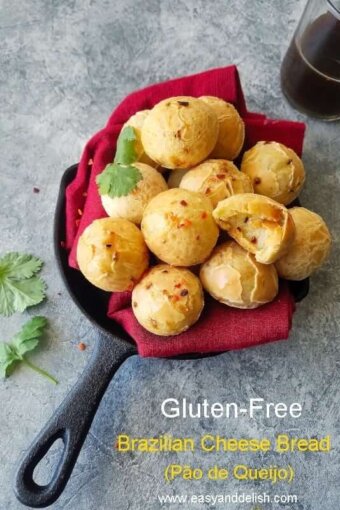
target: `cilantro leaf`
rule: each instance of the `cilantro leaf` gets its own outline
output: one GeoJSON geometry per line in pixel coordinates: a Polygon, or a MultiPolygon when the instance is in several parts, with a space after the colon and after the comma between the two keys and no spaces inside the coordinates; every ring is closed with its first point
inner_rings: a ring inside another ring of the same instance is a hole
{"type": "Polygon", "coordinates": [[[111,197],[119,197],[128,195],[133,189],[135,189],[139,181],[143,178],[141,172],[136,168],[132,166],[126,166],[126,167],[114,164],[110,164],[105,167],[103,172],[98,176],[96,181],[99,187],[99,193],[102,195],[108,195],[111,197]]]}
{"type": "Polygon", "coordinates": [[[20,332],[14,336],[11,342],[11,346],[15,348],[16,353],[21,356],[28,352],[32,350],[37,346],[42,335],[47,325],[47,318],[40,316],[35,316],[23,326],[20,332]]]}
{"type": "Polygon", "coordinates": [[[8,316],[12,315],[15,311],[15,309],[13,305],[14,295],[12,291],[5,282],[2,282],[0,277],[0,314],[6,316],[8,316]]]}
{"type": "Polygon", "coordinates": [[[9,370],[13,362],[17,360],[17,358],[15,354],[9,345],[4,343],[0,343],[0,377],[4,377],[8,376],[9,370]]]}
{"type": "Polygon", "coordinates": [[[42,268],[42,261],[38,258],[34,256],[27,254],[22,254],[15,252],[8,253],[0,259],[0,278],[4,272],[8,277],[21,278],[29,278],[42,268]]]}
{"type": "Polygon", "coordinates": [[[135,131],[133,127],[127,125],[121,132],[118,138],[116,154],[113,163],[107,165],[101,174],[97,176],[96,181],[100,195],[108,195],[112,198],[126,196],[135,189],[139,181],[143,179],[141,172],[133,164],[137,159],[137,154],[135,149],[136,137],[135,131]]]}
{"type": "Polygon", "coordinates": [[[137,160],[137,154],[135,148],[135,143],[137,139],[133,126],[126,126],[120,133],[117,142],[116,154],[114,159],[114,163],[122,165],[129,165],[133,163],[137,160]]]}
{"type": "Polygon", "coordinates": [[[10,370],[14,368],[14,364],[22,362],[41,375],[42,375],[57,385],[57,380],[44,370],[36,366],[26,359],[24,355],[37,347],[47,325],[47,319],[44,317],[36,316],[24,324],[22,328],[12,339],[10,343],[0,343],[0,375],[6,377],[10,374],[10,370]]]}
{"type": "Polygon", "coordinates": [[[0,315],[8,316],[17,311],[22,312],[28,307],[39,303],[45,298],[45,284],[40,278],[33,275],[41,269],[42,263],[40,259],[29,254],[22,254],[14,252],[8,253],[0,259],[0,315]]]}
{"type": "Polygon", "coordinates": [[[12,290],[14,296],[13,303],[14,309],[22,313],[27,307],[35,305],[39,303],[44,299],[45,293],[45,285],[42,279],[34,276],[34,277],[24,280],[11,280],[7,283],[8,287],[12,290]]]}

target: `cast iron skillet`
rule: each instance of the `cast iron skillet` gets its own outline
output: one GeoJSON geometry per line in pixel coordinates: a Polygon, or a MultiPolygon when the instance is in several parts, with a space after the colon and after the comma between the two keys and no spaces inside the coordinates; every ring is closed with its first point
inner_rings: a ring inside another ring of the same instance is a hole
{"type": "MultiPolygon", "coordinates": [[[[122,328],[106,317],[107,304],[110,294],[98,289],[90,284],[79,271],[69,268],[67,261],[67,252],[60,246],[65,237],[65,188],[74,179],[78,165],[74,165],[66,170],[61,182],[55,216],[54,229],[54,249],[60,272],[69,294],[84,314],[100,330],[99,338],[89,363],[76,384],[33,442],[18,466],[14,487],[15,493],[20,502],[30,507],[39,508],[48,506],[55,502],[65,488],[101,400],[110,381],[117,370],[127,358],[137,353],[136,346],[122,328]],[[50,482],[46,485],[38,485],[34,480],[34,469],[48,451],[54,442],[60,438],[63,442],[63,452],[50,482]]],[[[301,300],[307,295],[309,288],[309,280],[291,283],[291,289],[297,302],[301,300]]],[[[200,358],[217,354],[196,354],[182,356],[181,359],[200,358]]]]}

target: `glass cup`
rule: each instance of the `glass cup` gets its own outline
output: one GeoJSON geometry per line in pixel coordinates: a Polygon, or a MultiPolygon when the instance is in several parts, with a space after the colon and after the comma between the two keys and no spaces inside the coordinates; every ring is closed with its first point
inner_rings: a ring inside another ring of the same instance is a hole
{"type": "Polygon", "coordinates": [[[297,109],[311,116],[330,121],[340,119],[340,0],[308,0],[303,14],[281,66],[281,84],[283,92],[290,103],[297,109]]]}

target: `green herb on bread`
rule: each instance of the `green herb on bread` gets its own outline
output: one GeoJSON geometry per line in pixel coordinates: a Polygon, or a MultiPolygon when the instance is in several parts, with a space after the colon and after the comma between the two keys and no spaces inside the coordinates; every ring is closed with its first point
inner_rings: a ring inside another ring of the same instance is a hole
{"type": "Polygon", "coordinates": [[[126,196],[135,189],[139,181],[143,178],[141,173],[133,164],[137,159],[135,148],[136,137],[134,129],[130,126],[126,126],[121,132],[117,141],[117,148],[115,157],[113,163],[107,165],[101,174],[98,175],[96,179],[100,195],[108,195],[111,197],[117,197],[126,196]]]}
{"type": "Polygon", "coordinates": [[[106,166],[105,170],[98,177],[97,182],[99,185],[99,191],[101,195],[109,195],[111,198],[125,196],[135,189],[138,183],[142,178],[141,172],[136,168],[132,166],[121,167],[121,165],[111,164],[106,166]]]}
{"type": "Polygon", "coordinates": [[[129,165],[133,163],[137,160],[137,154],[135,148],[135,143],[137,138],[133,127],[127,126],[120,133],[117,141],[117,145],[116,154],[114,159],[114,163],[121,165],[129,165]]]}

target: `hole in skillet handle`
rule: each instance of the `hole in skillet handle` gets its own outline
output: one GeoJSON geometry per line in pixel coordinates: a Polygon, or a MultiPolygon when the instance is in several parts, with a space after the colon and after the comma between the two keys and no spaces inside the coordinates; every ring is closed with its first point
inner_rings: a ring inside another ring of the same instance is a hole
{"type": "Polygon", "coordinates": [[[103,335],[98,338],[90,360],[76,383],[53,414],[42,430],[36,437],[31,445],[24,453],[19,463],[14,482],[14,491],[17,498],[24,505],[35,508],[47,507],[56,501],[63,491],[69,479],[104,393],[113,376],[126,359],[136,352],[134,347],[122,341],[118,341],[103,335]],[[34,479],[34,472],[37,466],[58,439],[62,439],[64,444],[62,453],[51,480],[47,485],[39,485],[34,479]]]}
{"type": "Polygon", "coordinates": [[[57,438],[51,446],[43,458],[37,464],[33,471],[33,480],[37,485],[42,486],[48,485],[52,479],[55,472],[59,464],[65,448],[65,443],[63,438],[57,438]]]}
{"type": "Polygon", "coordinates": [[[36,508],[41,508],[46,506],[46,497],[48,494],[49,500],[48,504],[52,504],[57,498],[60,491],[60,487],[64,485],[64,480],[67,479],[72,470],[74,463],[69,463],[65,467],[65,461],[67,457],[70,446],[70,437],[64,428],[51,434],[50,433],[45,435],[43,430],[38,440],[31,447],[29,454],[22,463],[17,473],[16,488],[15,488],[18,499],[24,504],[36,508]],[[61,439],[63,444],[61,453],[59,450],[59,459],[57,464],[53,471],[52,477],[48,483],[41,485],[35,481],[35,471],[41,461],[48,454],[54,443],[61,439]]]}

